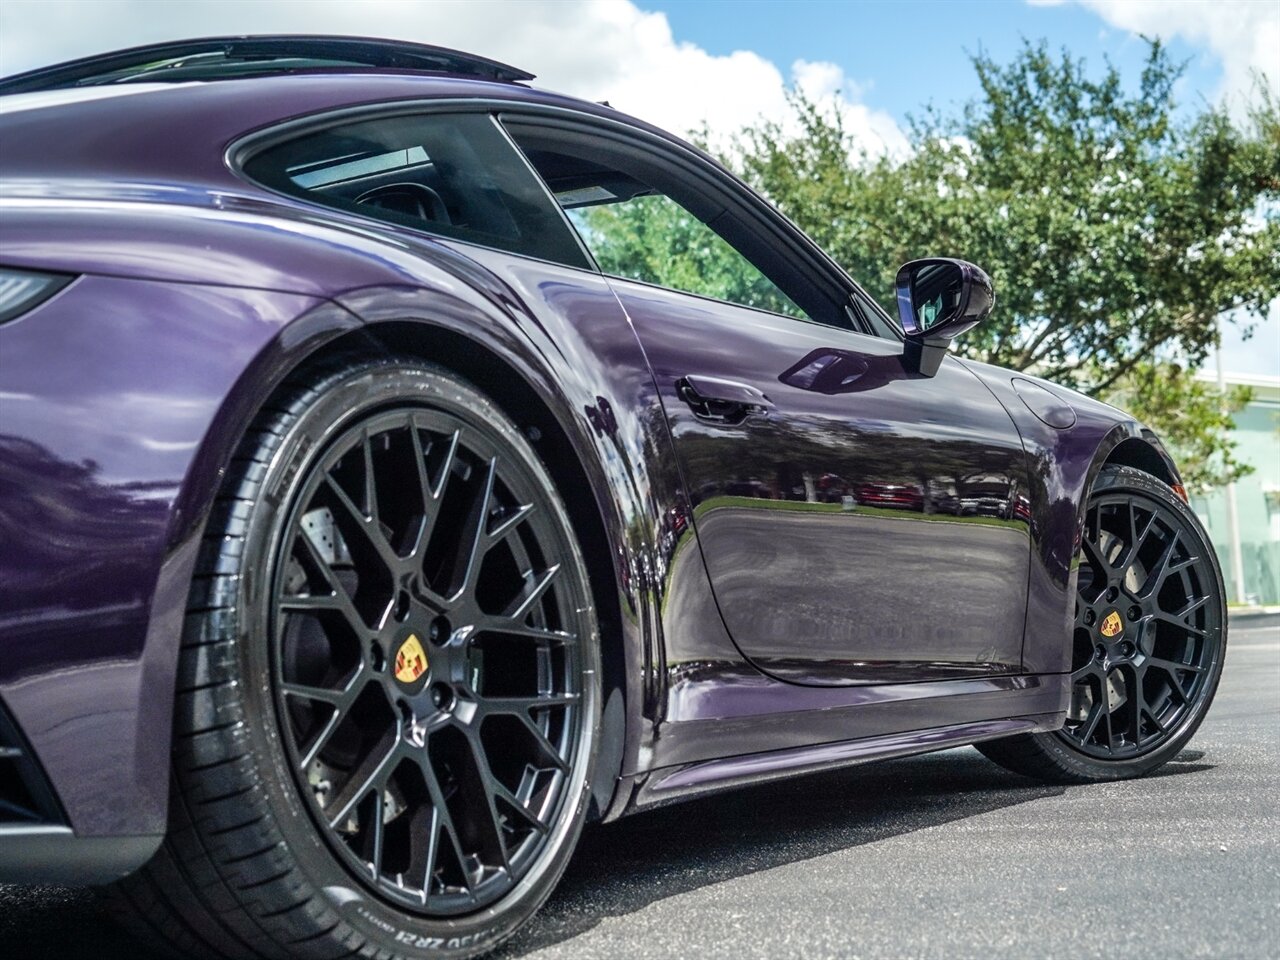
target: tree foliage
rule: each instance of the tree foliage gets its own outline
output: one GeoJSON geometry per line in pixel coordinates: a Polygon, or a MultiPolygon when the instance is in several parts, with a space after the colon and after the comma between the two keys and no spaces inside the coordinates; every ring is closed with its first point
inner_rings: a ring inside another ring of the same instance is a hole
{"type": "Polygon", "coordinates": [[[910,150],[905,156],[872,158],[860,153],[834,112],[797,94],[793,99],[794,125],[762,122],[743,131],[725,162],[809,233],[892,312],[892,276],[901,262],[929,255],[957,256],[979,263],[992,275],[998,300],[991,318],[957,342],[957,353],[1036,374],[1123,404],[1162,433],[1200,483],[1219,481],[1246,470],[1233,458],[1224,410],[1241,397],[1225,398],[1191,376],[1217,342],[1219,318],[1248,325],[1280,294],[1280,108],[1261,84],[1247,122],[1233,122],[1222,108],[1206,107],[1190,117],[1175,112],[1174,89],[1182,68],[1154,41],[1135,89],[1127,89],[1114,66],[1093,78],[1081,60],[1030,43],[1006,66],[980,55],[973,59],[983,95],[951,116],[930,110],[910,125],[910,150]]]}

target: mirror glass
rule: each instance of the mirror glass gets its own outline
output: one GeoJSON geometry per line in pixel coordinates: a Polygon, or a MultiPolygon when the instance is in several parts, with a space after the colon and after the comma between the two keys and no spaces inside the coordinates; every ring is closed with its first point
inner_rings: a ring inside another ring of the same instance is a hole
{"type": "Polygon", "coordinates": [[[963,294],[963,275],[961,269],[954,263],[927,263],[914,271],[911,282],[912,300],[916,318],[922,333],[955,317],[960,307],[963,294]]]}

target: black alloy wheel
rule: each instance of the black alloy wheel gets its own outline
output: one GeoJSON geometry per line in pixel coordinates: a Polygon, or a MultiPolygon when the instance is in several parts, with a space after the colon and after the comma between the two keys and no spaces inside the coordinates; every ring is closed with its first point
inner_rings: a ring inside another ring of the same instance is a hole
{"type": "Polygon", "coordinates": [[[1135,490],[1095,494],[1089,504],[1082,541],[1073,640],[1072,697],[1066,725],[1059,734],[1073,749],[1102,760],[1124,759],[1152,752],[1179,730],[1183,719],[1195,710],[1221,652],[1222,612],[1217,577],[1208,545],[1168,503],[1135,490]]]}
{"type": "Polygon", "coordinates": [[[1193,735],[1212,701],[1222,670],[1226,645],[1225,591],[1215,553],[1195,514],[1168,486],[1147,474],[1128,467],[1106,466],[1096,479],[1086,510],[1080,548],[1071,653],[1070,700],[1064,727],[1052,733],[1023,735],[978,745],[989,758],[1015,771],[1045,779],[1073,782],[1131,777],[1147,773],[1171,759],[1193,735]]]}
{"type": "Polygon", "coordinates": [[[536,860],[563,803],[581,724],[581,644],[548,511],[540,509],[527,478],[488,432],[443,409],[405,407],[376,412],[349,425],[310,469],[298,493],[276,561],[273,668],[280,716],[296,772],[321,829],[358,874],[400,904],[435,916],[470,912],[500,899],[536,860]]]}
{"type": "Polygon", "coordinates": [[[132,932],[184,957],[352,956],[378,960],[469,957],[493,949],[533,915],[563,874],[586,816],[598,744],[600,639],[585,560],[551,473],[517,424],[475,388],[444,369],[412,359],[355,356],[300,377],[264,408],[241,443],[210,514],[195,570],[180,654],[169,834],[153,861],[111,891],[112,904],[132,932]]]}

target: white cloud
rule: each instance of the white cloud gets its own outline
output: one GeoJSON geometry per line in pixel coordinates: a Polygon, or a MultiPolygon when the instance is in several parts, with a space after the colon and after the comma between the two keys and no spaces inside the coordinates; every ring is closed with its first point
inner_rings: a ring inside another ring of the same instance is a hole
{"type": "Polygon", "coordinates": [[[905,149],[905,139],[893,118],[858,102],[859,90],[835,64],[797,61],[786,78],[778,66],[749,50],[716,56],[691,43],[676,41],[665,14],[644,11],[628,0],[368,0],[194,0],[160,3],[149,0],[6,0],[0,4],[0,73],[8,74],[67,59],[138,44],[197,36],[248,33],[328,33],[391,37],[454,47],[508,62],[538,74],[536,85],[593,100],[608,100],[614,107],[681,134],[706,124],[713,133],[724,137],[758,118],[785,119],[789,83],[838,108],[850,133],[871,152],[905,149]]]}
{"type": "MultiPolygon", "coordinates": [[[[1255,74],[1261,74],[1271,91],[1280,92],[1280,4],[1274,0],[1075,0],[1081,5],[1093,11],[1111,26],[1136,34],[1167,39],[1178,37],[1194,46],[1205,48],[1221,62],[1223,73],[1220,89],[1213,95],[1214,102],[1225,98],[1234,111],[1241,109],[1253,87],[1255,74]]],[[[1062,0],[1028,0],[1035,6],[1059,5],[1062,0]]]]}

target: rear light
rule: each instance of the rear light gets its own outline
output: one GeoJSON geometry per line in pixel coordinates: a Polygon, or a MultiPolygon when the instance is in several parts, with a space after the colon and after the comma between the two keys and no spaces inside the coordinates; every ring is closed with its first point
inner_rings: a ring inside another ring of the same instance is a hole
{"type": "Polygon", "coordinates": [[[51,297],[68,284],[74,278],[63,274],[44,273],[18,269],[0,268],[0,323],[16,318],[51,297]]]}

